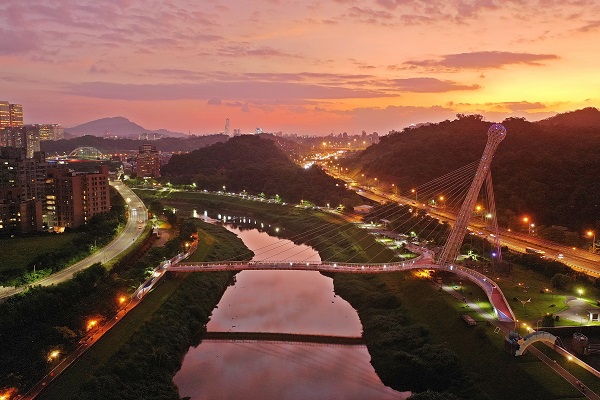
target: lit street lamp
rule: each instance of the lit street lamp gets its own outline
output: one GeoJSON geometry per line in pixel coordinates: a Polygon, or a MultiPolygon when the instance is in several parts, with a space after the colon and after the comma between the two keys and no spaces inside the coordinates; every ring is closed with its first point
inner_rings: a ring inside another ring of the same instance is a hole
{"type": "Polygon", "coordinates": [[[596,246],[596,235],[595,231],[590,230],[586,232],[586,234],[587,236],[592,238],[592,241],[591,252],[595,254],[596,252],[597,247],[596,246]]]}
{"type": "Polygon", "coordinates": [[[52,362],[53,361],[59,357],[60,353],[60,351],[58,350],[54,350],[50,352],[48,356],[48,361],[52,362]]]}
{"type": "Polygon", "coordinates": [[[417,202],[417,190],[413,188],[412,190],[411,188],[411,194],[412,192],[415,196],[415,202],[417,202]]]}
{"type": "Polygon", "coordinates": [[[535,224],[534,223],[530,223],[530,221],[529,217],[526,216],[522,218],[523,222],[527,224],[528,228],[528,234],[531,235],[534,233],[535,224]]]}

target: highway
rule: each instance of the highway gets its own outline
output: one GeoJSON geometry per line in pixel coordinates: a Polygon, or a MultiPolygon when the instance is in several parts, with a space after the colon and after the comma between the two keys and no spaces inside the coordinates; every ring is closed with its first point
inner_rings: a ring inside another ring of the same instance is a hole
{"type": "MultiPolygon", "coordinates": [[[[115,188],[126,201],[129,206],[129,213],[127,223],[120,233],[108,244],[104,247],[86,258],[68,267],[32,284],[46,286],[57,284],[72,278],[75,273],[85,269],[97,262],[104,263],[119,255],[135,242],[135,240],[141,236],[148,219],[147,210],[140,198],[128,187],[120,181],[110,183],[110,185],[115,188]]],[[[16,288],[5,288],[0,291],[0,299],[6,298],[21,292],[27,290],[28,286],[24,286],[16,288]]]]}
{"type": "MultiPolygon", "coordinates": [[[[547,257],[551,259],[557,259],[559,254],[565,256],[559,261],[574,269],[596,277],[600,277],[600,256],[581,249],[571,247],[523,233],[510,231],[499,227],[499,236],[501,245],[523,253],[528,246],[545,252],[547,257]]],[[[454,214],[439,208],[434,208],[418,202],[411,198],[391,194],[383,191],[362,186],[352,186],[360,196],[381,203],[392,201],[413,205],[426,210],[432,216],[448,223],[453,223],[455,218],[454,214]]],[[[468,227],[476,234],[489,237],[493,232],[486,228],[484,224],[472,220],[468,227]]],[[[349,182],[354,182],[351,178],[329,170],[323,166],[324,170],[336,178],[349,182]]]]}

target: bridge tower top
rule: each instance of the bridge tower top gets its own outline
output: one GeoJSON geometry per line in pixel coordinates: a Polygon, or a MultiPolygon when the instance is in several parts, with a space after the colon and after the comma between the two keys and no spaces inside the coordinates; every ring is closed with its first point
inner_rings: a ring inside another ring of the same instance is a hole
{"type": "Polygon", "coordinates": [[[487,133],[488,137],[486,145],[474,178],[459,212],[454,225],[438,259],[438,263],[443,266],[454,262],[459,253],[462,242],[467,231],[467,227],[477,200],[477,197],[484,181],[490,173],[489,168],[495,152],[499,143],[506,137],[506,130],[504,126],[500,124],[492,124],[487,133]]]}

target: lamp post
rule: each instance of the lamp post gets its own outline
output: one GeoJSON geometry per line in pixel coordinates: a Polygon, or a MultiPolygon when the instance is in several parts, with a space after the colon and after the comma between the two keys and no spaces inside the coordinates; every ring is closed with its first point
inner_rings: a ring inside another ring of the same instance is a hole
{"type": "Polygon", "coordinates": [[[417,190],[413,188],[412,190],[411,188],[411,194],[412,192],[415,196],[415,202],[417,202],[417,190]]]}
{"type": "Polygon", "coordinates": [[[527,224],[528,232],[529,235],[532,235],[534,232],[535,224],[532,222],[530,222],[530,218],[526,216],[522,219],[525,224],[527,224]]]}
{"type": "Polygon", "coordinates": [[[596,235],[595,231],[590,230],[586,232],[586,234],[587,236],[592,238],[592,245],[590,250],[594,255],[596,252],[596,235]]]}

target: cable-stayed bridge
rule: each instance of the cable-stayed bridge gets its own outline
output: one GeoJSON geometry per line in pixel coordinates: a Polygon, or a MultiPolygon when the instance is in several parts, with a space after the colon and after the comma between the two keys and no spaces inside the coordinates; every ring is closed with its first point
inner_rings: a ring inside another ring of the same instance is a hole
{"type": "MultiPolygon", "coordinates": [[[[470,221],[477,206],[478,197],[484,184],[487,201],[486,218],[498,233],[493,194],[490,167],[495,150],[506,134],[505,128],[499,124],[493,124],[488,131],[488,140],[482,156],[478,163],[472,163],[454,172],[439,178],[413,191],[417,201],[417,196],[438,192],[443,189],[449,194],[440,198],[440,202],[446,200],[445,205],[460,203],[460,209],[453,227],[450,231],[444,245],[438,255],[425,247],[411,244],[405,246],[419,256],[411,260],[382,263],[369,262],[363,263],[341,262],[312,262],[304,260],[251,261],[185,262],[172,263],[166,266],[167,270],[177,272],[263,270],[301,270],[344,273],[385,273],[421,269],[430,269],[448,271],[474,283],[484,290],[494,309],[497,318],[502,321],[515,321],[515,316],[502,292],[495,282],[483,274],[469,268],[455,264],[470,221]],[[474,176],[471,180],[468,173],[474,170],[474,176]],[[440,183],[447,181],[451,183],[444,186],[440,183]]],[[[326,234],[323,227],[316,227],[295,238],[298,242],[303,238],[315,237],[326,234]]],[[[412,227],[419,227],[420,232],[428,231],[430,235],[441,229],[439,225],[430,227],[433,222],[429,221],[426,226],[419,224],[419,217],[412,227]]],[[[501,260],[498,234],[492,236],[496,259],[501,260]]],[[[396,211],[395,213],[413,213],[412,208],[407,211],[396,211]]],[[[399,216],[386,214],[390,218],[399,218],[399,216]]]]}

